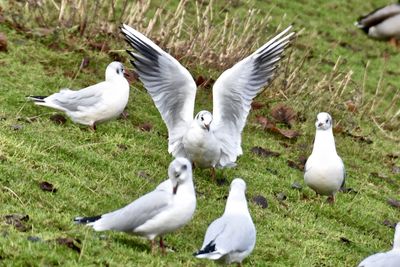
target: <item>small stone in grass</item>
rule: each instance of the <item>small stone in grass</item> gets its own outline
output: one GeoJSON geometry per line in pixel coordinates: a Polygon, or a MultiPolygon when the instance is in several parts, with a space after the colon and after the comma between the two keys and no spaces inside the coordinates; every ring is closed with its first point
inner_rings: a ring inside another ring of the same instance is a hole
{"type": "Polygon", "coordinates": [[[124,144],[117,144],[117,147],[121,150],[127,150],[128,148],[128,146],[124,144]]]}
{"type": "Polygon", "coordinates": [[[291,188],[294,189],[301,190],[302,188],[301,184],[296,181],[291,184],[291,188]]]}
{"type": "Polygon", "coordinates": [[[256,195],[258,196],[254,196],[252,199],[253,202],[258,205],[262,208],[264,209],[268,207],[268,203],[265,197],[261,196],[262,195],[256,195]]]}
{"type": "Polygon", "coordinates": [[[141,170],[139,170],[137,174],[138,177],[145,179],[149,179],[150,177],[145,171],[141,170]]]}
{"type": "Polygon", "coordinates": [[[42,241],[41,238],[40,238],[36,236],[29,236],[28,235],[27,240],[33,242],[37,242],[42,241]]]}
{"type": "Polygon", "coordinates": [[[400,201],[399,201],[395,199],[389,198],[387,201],[389,205],[396,208],[400,208],[400,201]]]}
{"type": "Polygon", "coordinates": [[[23,126],[18,124],[13,124],[15,125],[11,125],[11,129],[15,131],[18,131],[23,129],[23,126]]]}
{"type": "Polygon", "coordinates": [[[63,115],[59,114],[55,114],[55,115],[50,116],[50,120],[56,124],[60,125],[65,124],[67,120],[63,115]]]}
{"type": "Polygon", "coordinates": [[[46,181],[43,181],[39,183],[39,186],[41,190],[54,193],[57,192],[57,189],[53,186],[54,185],[46,181]]]}
{"type": "Polygon", "coordinates": [[[55,240],[58,244],[63,245],[64,245],[79,253],[81,252],[81,248],[74,243],[79,243],[80,245],[81,241],[79,239],[75,239],[68,237],[66,238],[58,238],[55,240]]]}
{"type": "Polygon", "coordinates": [[[144,123],[138,126],[138,128],[142,131],[147,132],[151,131],[151,130],[153,127],[153,125],[149,123],[144,123]]]}
{"type": "Polygon", "coordinates": [[[251,148],[251,152],[259,156],[264,157],[276,157],[280,156],[280,153],[272,151],[269,150],[258,146],[251,148]]]}
{"type": "Polygon", "coordinates": [[[283,192],[279,192],[281,193],[276,194],[276,196],[279,202],[280,201],[281,202],[287,199],[287,197],[283,192]]]}

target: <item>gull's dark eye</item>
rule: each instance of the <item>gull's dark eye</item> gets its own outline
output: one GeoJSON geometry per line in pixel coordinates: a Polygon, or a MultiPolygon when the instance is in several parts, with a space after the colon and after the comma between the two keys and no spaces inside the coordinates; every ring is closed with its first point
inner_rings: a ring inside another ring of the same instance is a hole
{"type": "Polygon", "coordinates": [[[187,170],[187,165],[183,165],[182,168],[183,171],[187,170]]]}
{"type": "Polygon", "coordinates": [[[328,123],[330,121],[328,119],[324,122],[328,123]]]}
{"type": "Polygon", "coordinates": [[[201,117],[201,121],[204,121],[204,119],[205,118],[201,117]]]}

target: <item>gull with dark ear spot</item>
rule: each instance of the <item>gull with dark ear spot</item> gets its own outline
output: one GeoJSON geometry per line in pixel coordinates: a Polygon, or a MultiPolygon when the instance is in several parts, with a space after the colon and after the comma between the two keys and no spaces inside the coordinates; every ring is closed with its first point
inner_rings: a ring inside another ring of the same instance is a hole
{"type": "Polygon", "coordinates": [[[118,117],[122,113],[128,102],[129,96],[129,84],[124,75],[124,66],[119,62],[112,62],[107,66],[105,74],[105,81],[96,84],[77,91],[67,89],[63,89],[59,92],[48,96],[28,96],[28,99],[34,101],[36,105],[44,106],[56,109],[62,111],[75,122],[81,124],[90,126],[94,131],[96,128],[96,124],[102,122],[118,117]]]}
{"type": "Polygon", "coordinates": [[[195,166],[203,168],[234,167],[238,156],[242,155],[241,136],[254,97],[266,86],[271,82],[283,52],[290,42],[294,34],[289,27],[266,43],[252,54],[245,58],[223,73],[213,85],[213,113],[206,111],[201,111],[193,118],[195,98],[197,89],[195,82],[189,72],[174,58],[163,50],[141,33],[124,24],[120,29],[128,44],[136,51],[127,51],[132,58],[131,62],[148,92],[151,96],[163,119],[168,129],[169,140],[168,151],[175,157],[182,156],[191,160],[195,166]]]}
{"type": "Polygon", "coordinates": [[[400,265],[400,223],[397,223],[395,230],[393,245],[393,246],[392,250],[385,252],[378,253],[370,256],[363,260],[358,266],[359,267],[399,267],[400,265]]]}
{"type": "Polygon", "coordinates": [[[312,152],[305,165],[305,172],[304,177],[305,183],[317,193],[317,194],[329,196],[328,200],[333,203],[335,199],[335,194],[340,188],[344,186],[345,180],[345,168],[342,159],[337,155],[335,144],[332,127],[332,118],[327,112],[322,112],[317,115],[317,119],[315,123],[316,130],[315,139],[312,152]]]}
{"type": "Polygon", "coordinates": [[[163,252],[165,252],[162,236],[167,233],[172,232],[180,228],[190,221],[196,208],[196,200],[194,187],[192,177],[192,169],[191,164],[186,158],[176,158],[169,166],[168,173],[169,179],[161,183],[155,190],[148,193],[122,208],[99,216],[89,217],[78,217],[74,219],[75,222],[89,225],[96,231],[115,230],[137,235],[147,238],[151,241],[152,252],[155,252],[155,238],[160,235],[160,246],[163,252]]]}
{"type": "Polygon", "coordinates": [[[400,3],[395,3],[379,8],[373,11],[366,15],[359,18],[355,25],[361,29],[369,36],[373,38],[384,40],[391,39],[395,39],[400,40],[400,3]]]}
{"type": "Polygon", "coordinates": [[[226,264],[236,263],[240,266],[242,261],[251,253],[254,248],[256,240],[256,230],[248,209],[246,198],[245,196],[246,184],[242,179],[236,177],[232,182],[224,213],[222,216],[211,223],[206,232],[203,244],[200,250],[193,255],[199,258],[205,258],[213,260],[224,260],[226,264]]]}

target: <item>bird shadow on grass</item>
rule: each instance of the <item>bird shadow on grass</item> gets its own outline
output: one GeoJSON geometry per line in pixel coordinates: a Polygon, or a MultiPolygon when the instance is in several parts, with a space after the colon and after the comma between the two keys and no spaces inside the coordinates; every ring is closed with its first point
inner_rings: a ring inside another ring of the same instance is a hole
{"type": "Polygon", "coordinates": [[[150,241],[145,242],[144,238],[143,240],[134,236],[132,236],[126,235],[128,236],[115,237],[113,238],[115,242],[119,242],[118,243],[126,246],[140,252],[146,251],[150,253],[151,253],[150,241]]]}

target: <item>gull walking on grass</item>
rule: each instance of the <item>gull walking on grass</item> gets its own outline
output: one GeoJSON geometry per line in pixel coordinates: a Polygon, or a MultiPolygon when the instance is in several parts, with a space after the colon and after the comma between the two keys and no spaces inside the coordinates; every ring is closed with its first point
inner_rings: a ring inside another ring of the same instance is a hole
{"type": "Polygon", "coordinates": [[[155,238],[160,235],[160,246],[163,252],[165,252],[162,236],[167,233],[172,232],[180,228],[190,221],[196,208],[196,200],[194,187],[192,179],[192,167],[190,162],[184,158],[176,158],[170,165],[168,171],[169,179],[160,184],[155,190],[139,198],[123,208],[99,216],[89,217],[78,217],[74,219],[75,222],[89,225],[96,231],[112,230],[125,232],[145,237],[151,241],[152,252],[155,253],[155,238]]]}
{"type": "Polygon", "coordinates": [[[242,179],[236,178],[232,182],[224,213],[221,217],[211,223],[207,230],[202,247],[199,251],[194,254],[197,258],[205,258],[213,260],[218,260],[223,259],[228,264],[237,262],[240,267],[242,261],[251,253],[254,248],[256,240],[256,230],[248,209],[247,203],[245,195],[246,185],[242,179]]]}
{"type": "Polygon", "coordinates": [[[330,196],[328,198],[328,202],[334,202],[335,198],[335,194],[340,188],[344,186],[345,180],[345,168],[342,159],[337,155],[335,144],[332,127],[333,122],[331,117],[327,112],[322,112],[317,115],[317,119],[315,123],[316,129],[315,139],[312,153],[306,161],[304,179],[306,184],[314,190],[317,194],[330,196]]]}
{"type": "Polygon", "coordinates": [[[112,62],[107,66],[105,74],[105,81],[96,84],[77,91],[67,89],[63,89],[59,92],[48,96],[29,96],[28,99],[33,101],[38,105],[46,106],[52,108],[62,111],[75,122],[81,124],[90,126],[94,131],[96,128],[96,124],[102,122],[118,117],[124,110],[128,102],[129,94],[129,84],[124,75],[124,66],[119,62],[112,62]]]}
{"type": "Polygon", "coordinates": [[[193,118],[196,92],[197,88],[195,82],[189,72],[175,59],[138,31],[124,24],[121,29],[126,41],[137,52],[127,51],[133,58],[131,62],[148,92],[151,96],[163,119],[168,129],[169,141],[168,151],[175,157],[185,157],[191,160],[195,166],[203,168],[212,168],[215,177],[214,167],[234,167],[238,156],[243,153],[241,145],[241,136],[253,99],[265,86],[269,84],[273,77],[282,53],[289,43],[294,34],[289,27],[258,49],[252,54],[236,64],[231,68],[222,73],[213,86],[213,113],[202,110],[193,118]]]}

